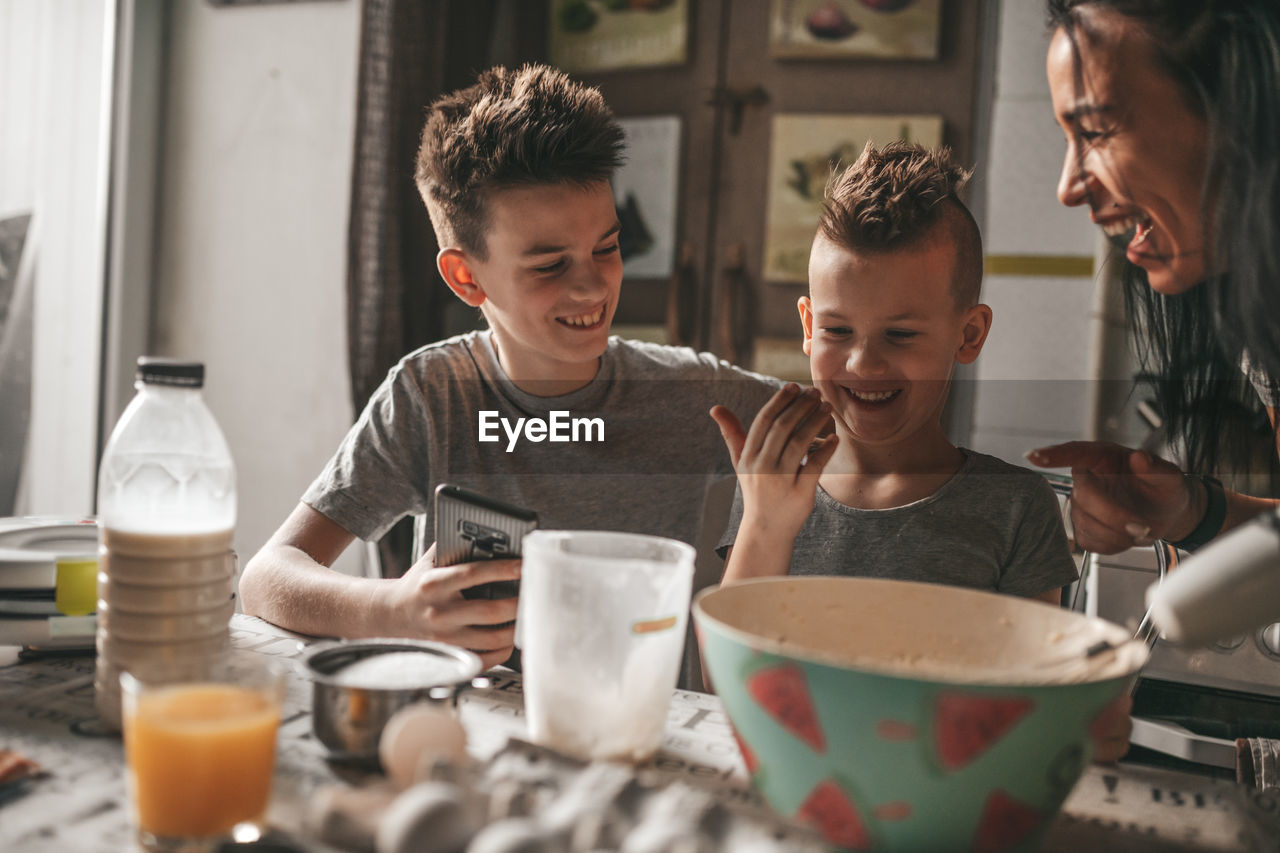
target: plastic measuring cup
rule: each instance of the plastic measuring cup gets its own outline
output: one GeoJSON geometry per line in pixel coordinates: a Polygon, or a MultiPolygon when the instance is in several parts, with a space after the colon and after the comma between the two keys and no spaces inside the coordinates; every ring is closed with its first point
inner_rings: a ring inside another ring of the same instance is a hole
{"type": "Polygon", "coordinates": [[[516,634],[523,655],[524,691],[530,738],[535,742],[585,759],[646,760],[661,744],[670,696],[676,684],[683,650],[694,569],[695,549],[682,542],[653,536],[595,531],[534,531],[523,538],[523,566],[516,634]]]}

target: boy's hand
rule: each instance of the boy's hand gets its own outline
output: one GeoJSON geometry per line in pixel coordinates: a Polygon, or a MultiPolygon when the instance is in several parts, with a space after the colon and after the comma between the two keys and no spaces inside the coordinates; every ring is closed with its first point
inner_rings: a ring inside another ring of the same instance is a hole
{"type": "Polygon", "coordinates": [[[434,566],[435,544],[401,577],[393,581],[388,630],[391,636],[418,637],[448,643],[470,649],[479,655],[486,669],[504,663],[510,656],[514,647],[514,626],[510,624],[516,618],[517,598],[464,600],[462,590],[487,582],[515,580],[520,577],[521,561],[516,559],[473,562],[444,567],[434,566]]]}
{"type": "Polygon", "coordinates": [[[1131,713],[1133,705],[1132,697],[1126,693],[1110,704],[1097,719],[1091,731],[1095,753],[1092,760],[1096,763],[1114,763],[1129,750],[1132,728],[1131,713]]]}
{"type": "Polygon", "coordinates": [[[1082,548],[1096,553],[1109,554],[1149,544],[1156,539],[1176,541],[1187,535],[1195,528],[1205,511],[1204,496],[1173,464],[1145,453],[1108,442],[1075,441],[1030,451],[1027,455],[1029,462],[1042,467],[1070,467],[1073,481],[1070,510],[1075,539],[1082,548]]]}
{"type": "Polygon", "coordinates": [[[812,388],[803,391],[793,383],[782,387],[761,409],[746,433],[738,418],[724,406],[715,406],[710,412],[720,429],[737,473],[744,503],[743,527],[764,528],[793,540],[812,510],[819,476],[836,449],[837,438],[833,433],[814,445],[818,435],[832,424],[830,408],[812,388]]]}

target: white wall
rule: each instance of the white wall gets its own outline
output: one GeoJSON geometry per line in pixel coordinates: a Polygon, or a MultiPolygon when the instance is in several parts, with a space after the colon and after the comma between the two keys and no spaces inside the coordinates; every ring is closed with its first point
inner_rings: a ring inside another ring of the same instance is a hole
{"type": "MultiPolygon", "coordinates": [[[[32,407],[27,459],[16,511],[22,514],[82,515],[92,512],[96,461],[101,305],[105,242],[106,117],[109,104],[104,63],[113,18],[108,0],[0,0],[0,217],[31,209],[35,213],[26,251],[36,251],[32,407]]],[[[12,453],[17,449],[5,446],[0,453],[12,453]]]]}
{"type": "MultiPolygon", "coordinates": [[[[352,422],[345,352],[345,251],[355,111],[360,4],[355,0],[218,8],[193,0],[171,4],[168,85],[162,129],[162,170],[157,239],[158,259],[151,348],[155,353],[201,359],[207,363],[206,397],[227,436],[238,467],[240,508],[236,542],[242,561],[255,552],[291,510],[352,422]]],[[[352,547],[338,564],[345,571],[359,571],[360,550],[352,547]]]]}

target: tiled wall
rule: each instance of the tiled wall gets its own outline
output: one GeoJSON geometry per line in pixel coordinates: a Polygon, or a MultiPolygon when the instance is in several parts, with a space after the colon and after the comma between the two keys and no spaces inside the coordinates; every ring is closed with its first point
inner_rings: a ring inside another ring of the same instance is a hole
{"type": "Polygon", "coordinates": [[[1093,259],[1099,238],[1085,211],[1062,207],[1055,194],[1066,143],[1054,120],[1045,74],[1046,34],[1043,3],[1036,0],[1006,0],[1001,4],[996,81],[989,154],[986,170],[986,220],[984,236],[988,265],[983,300],[993,308],[994,320],[988,341],[976,365],[971,447],[1018,463],[1030,448],[1091,435],[1090,396],[1097,387],[1089,380],[1097,331],[1104,325],[1092,323],[1096,264],[1093,259]]]}

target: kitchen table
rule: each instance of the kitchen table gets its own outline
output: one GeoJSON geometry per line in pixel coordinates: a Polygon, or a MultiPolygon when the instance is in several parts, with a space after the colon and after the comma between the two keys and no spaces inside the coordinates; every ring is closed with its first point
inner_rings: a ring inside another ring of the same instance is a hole
{"type": "MultiPolygon", "coordinates": [[[[20,659],[15,648],[0,648],[0,748],[14,750],[40,764],[44,774],[0,788],[0,850],[27,853],[117,851],[133,849],[124,781],[124,760],[120,737],[96,734],[92,692],[93,662],[90,656],[51,656],[20,659]]],[[[1280,850],[1280,791],[1261,792],[1231,783],[1184,773],[1125,765],[1089,768],[1073,791],[1041,848],[1047,853],[1090,850],[1142,853],[1194,853],[1280,850]]],[[[297,838],[307,840],[302,818],[311,793],[322,786],[361,783],[361,774],[327,762],[324,747],[311,735],[311,688],[296,660],[309,640],[239,614],[231,622],[234,646],[290,661],[289,686],[280,730],[276,776],[269,821],[297,838]]],[[[745,809],[764,808],[750,788],[722,706],[714,696],[677,689],[670,704],[664,746],[651,766],[666,775],[714,791],[716,796],[745,809]]],[[[497,670],[489,688],[465,691],[459,709],[472,755],[483,760],[499,750],[510,736],[525,735],[519,675],[497,670]]]]}

